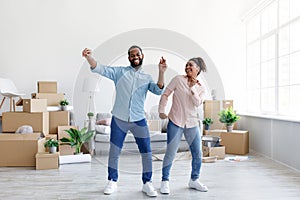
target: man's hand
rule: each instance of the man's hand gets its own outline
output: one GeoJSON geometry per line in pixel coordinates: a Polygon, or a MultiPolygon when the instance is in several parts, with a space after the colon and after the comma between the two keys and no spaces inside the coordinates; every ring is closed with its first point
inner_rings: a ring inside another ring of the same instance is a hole
{"type": "Polygon", "coordinates": [[[87,48],[85,48],[82,52],[82,56],[86,58],[92,69],[93,69],[97,66],[97,62],[95,60],[91,55],[92,54],[92,50],[87,48]]]}
{"type": "Polygon", "coordinates": [[[159,72],[163,72],[164,73],[165,72],[167,68],[166,59],[165,60],[162,56],[159,63],[159,72]]]}
{"type": "Polygon", "coordinates": [[[169,117],[164,113],[159,113],[159,117],[162,119],[165,119],[169,117]]]}
{"type": "Polygon", "coordinates": [[[92,52],[93,51],[87,48],[85,48],[82,52],[82,56],[86,58],[90,56],[91,56],[92,52]]]}

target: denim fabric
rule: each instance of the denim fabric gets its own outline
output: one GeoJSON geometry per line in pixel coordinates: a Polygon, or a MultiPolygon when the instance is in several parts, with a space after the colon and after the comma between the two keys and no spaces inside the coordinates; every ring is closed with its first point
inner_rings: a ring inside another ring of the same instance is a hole
{"type": "Polygon", "coordinates": [[[108,164],[108,180],[118,181],[118,164],[119,158],[128,129],[134,136],[140,153],[142,158],[142,166],[143,170],[142,175],[142,179],[143,183],[151,181],[152,175],[152,153],[150,143],[150,136],[146,120],[145,119],[135,122],[129,122],[123,121],[115,117],[112,117],[111,125],[110,146],[108,164]]]}
{"type": "Polygon", "coordinates": [[[191,179],[194,180],[198,178],[199,178],[202,161],[202,147],[199,127],[198,126],[190,128],[182,128],[176,125],[170,120],[169,121],[167,128],[167,149],[163,160],[162,177],[162,181],[169,181],[170,171],[171,167],[179,146],[183,133],[188,144],[192,155],[192,164],[191,179]]]}

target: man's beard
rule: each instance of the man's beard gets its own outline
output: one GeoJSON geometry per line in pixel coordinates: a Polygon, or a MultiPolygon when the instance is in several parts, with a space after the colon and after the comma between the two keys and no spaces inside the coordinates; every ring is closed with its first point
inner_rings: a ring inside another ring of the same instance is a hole
{"type": "Polygon", "coordinates": [[[139,59],[139,64],[136,65],[134,62],[134,60],[130,61],[131,66],[134,68],[141,66],[143,62],[143,59],[139,59]]]}

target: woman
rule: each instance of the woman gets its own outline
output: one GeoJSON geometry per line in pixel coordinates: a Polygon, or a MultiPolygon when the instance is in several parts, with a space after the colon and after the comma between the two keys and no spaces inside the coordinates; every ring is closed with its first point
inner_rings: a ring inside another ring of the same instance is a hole
{"type": "Polygon", "coordinates": [[[195,58],[191,58],[187,63],[185,67],[186,75],[178,75],[172,79],[161,97],[159,107],[159,115],[161,119],[169,118],[167,129],[167,149],[163,160],[162,177],[160,192],[163,194],[170,194],[169,183],[169,176],[173,161],[182,137],[183,132],[189,145],[192,156],[192,169],[189,183],[189,187],[204,192],[208,191],[207,187],[199,181],[201,165],[202,163],[202,148],[197,109],[202,103],[205,89],[200,83],[197,78],[201,71],[206,71],[206,66],[202,58],[199,57],[195,58]],[[165,109],[168,101],[168,97],[173,93],[173,97],[171,109],[168,116],[165,113],[165,109]]]}

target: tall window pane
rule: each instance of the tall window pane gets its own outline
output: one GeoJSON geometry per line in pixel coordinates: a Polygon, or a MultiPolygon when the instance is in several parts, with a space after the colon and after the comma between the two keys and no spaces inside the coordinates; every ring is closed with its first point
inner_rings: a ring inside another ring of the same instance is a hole
{"type": "Polygon", "coordinates": [[[289,56],[285,56],[280,58],[279,57],[278,66],[278,85],[281,86],[286,86],[290,84],[290,71],[289,56]]]}
{"type": "Polygon", "coordinates": [[[298,0],[290,0],[290,18],[291,20],[299,16],[300,16],[300,1],[298,0]]]}
{"type": "Polygon", "coordinates": [[[258,89],[254,90],[249,90],[247,93],[247,111],[251,113],[256,113],[260,112],[260,90],[258,89]]]}
{"type": "Polygon", "coordinates": [[[257,64],[261,63],[260,62],[260,43],[258,40],[257,42],[253,43],[248,46],[247,53],[247,65],[250,66],[257,64]]]}
{"type": "Polygon", "coordinates": [[[290,50],[291,52],[298,51],[300,50],[300,20],[297,20],[297,21],[291,24],[290,27],[290,45],[291,49],[290,50]]]}
{"type": "Polygon", "coordinates": [[[263,113],[266,114],[271,114],[275,113],[275,88],[266,88],[261,90],[261,108],[263,113]]]}
{"type": "Polygon", "coordinates": [[[272,61],[265,62],[261,64],[261,87],[263,88],[270,87],[274,87],[275,85],[275,60],[270,60],[272,61]]]}
{"type": "Polygon", "coordinates": [[[271,31],[277,27],[277,2],[275,1],[269,5],[263,12],[261,15],[261,23],[262,33],[263,35],[271,31]]]}
{"type": "Polygon", "coordinates": [[[291,109],[291,115],[294,116],[298,116],[299,118],[300,108],[300,85],[294,85],[296,86],[291,86],[291,105],[290,103],[291,109]]]}
{"type": "MultiPolygon", "coordinates": [[[[291,54],[290,59],[290,84],[292,85],[296,84],[300,84],[300,52],[295,53],[291,54]]],[[[300,102],[299,103],[300,105],[300,102]]]]}
{"type": "Polygon", "coordinates": [[[280,30],[279,29],[278,36],[278,52],[279,56],[281,56],[289,54],[290,42],[290,26],[287,26],[285,27],[280,30]]]}
{"type": "Polygon", "coordinates": [[[276,58],[275,57],[275,35],[273,35],[269,37],[263,40],[262,39],[261,49],[262,53],[261,51],[261,57],[262,55],[261,60],[262,62],[265,61],[272,59],[276,58]]]}
{"type": "Polygon", "coordinates": [[[287,86],[283,87],[279,87],[278,90],[278,114],[281,115],[289,115],[290,113],[290,86],[287,86]]]}
{"type": "Polygon", "coordinates": [[[258,16],[260,15],[256,16],[249,21],[247,25],[247,41],[250,42],[258,38],[259,38],[260,34],[260,16],[258,16]]]}
{"type": "Polygon", "coordinates": [[[253,65],[248,67],[247,70],[247,89],[260,89],[260,64],[256,64],[258,65],[253,65]]]}
{"type": "Polygon", "coordinates": [[[279,0],[279,24],[281,25],[289,21],[290,17],[289,14],[290,14],[289,10],[289,6],[290,2],[289,0],[279,0]]]}

